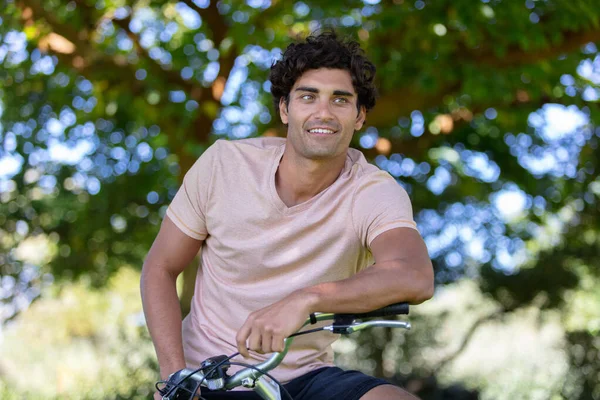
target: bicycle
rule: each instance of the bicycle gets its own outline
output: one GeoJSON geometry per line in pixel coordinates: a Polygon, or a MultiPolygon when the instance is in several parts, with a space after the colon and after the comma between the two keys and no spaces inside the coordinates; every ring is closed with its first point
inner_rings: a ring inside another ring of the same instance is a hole
{"type": "MultiPolygon", "coordinates": [[[[240,353],[229,356],[222,355],[205,359],[197,370],[183,369],[170,375],[168,381],[157,381],[156,388],[161,393],[163,400],[183,400],[185,395],[191,400],[197,395],[198,389],[202,386],[210,390],[230,390],[236,387],[242,386],[253,389],[259,396],[266,400],[282,400],[282,391],[288,399],[293,400],[284,387],[267,372],[278,366],[287,354],[294,337],[323,330],[328,330],[335,334],[342,334],[347,335],[357,331],[372,327],[383,327],[411,329],[409,321],[374,320],[362,322],[363,319],[405,314],[409,313],[409,303],[397,303],[366,313],[337,314],[333,313],[312,313],[303,325],[315,324],[320,321],[333,320],[331,325],[303,331],[298,331],[284,340],[284,350],[273,354],[268,360],[256,365],[229,361],[240,353]],[[247,367],[230,376],[226,373],[230,365],[239,365],[247,367]],[[158,384],[164,384],[164,388],[159,388],[158,384]]],[[[202,399],[201,392],[198,398],[202,399]]]]}

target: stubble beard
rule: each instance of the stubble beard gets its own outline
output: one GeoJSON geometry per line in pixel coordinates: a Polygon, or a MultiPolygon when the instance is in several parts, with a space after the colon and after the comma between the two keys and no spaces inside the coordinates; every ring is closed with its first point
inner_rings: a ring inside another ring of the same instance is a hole
{"type": "Polygon", "coordinates": [[[318,143],[318,138],[311,138],[307,132],[303,128],[298,136],[297,134],[292,140],[292,144],[296,153],[301,156],[307,159],[323,161],[322,160],[334,159],[344,152],[338,137],[329,143],[318,143]]]}

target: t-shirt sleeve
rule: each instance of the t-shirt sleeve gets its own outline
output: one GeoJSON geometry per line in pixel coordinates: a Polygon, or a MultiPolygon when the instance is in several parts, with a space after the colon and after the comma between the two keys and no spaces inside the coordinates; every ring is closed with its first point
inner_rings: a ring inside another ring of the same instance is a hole
{"type": "Polygon", "coordinates": [[[354,194],[352,210],[352,217],[354,226],[361,241],[369,250],[371,243],[379,234],[392,229],[402,227],[417,229],[413,216],[411,202],[405,189],[393,178],[387,172],[379,171],[363,177],[354,194]]]}
{"type": "Polygon", "coordinates": [[[193,165],[186,174],[182,184],[168,208],[166,213],[176,226],[187,235],[195,239],[204,240],[208,235],[206,223],[206,209],[209,198],[216,155],[218,146],[217,142],[208,148],[193,165]]]}

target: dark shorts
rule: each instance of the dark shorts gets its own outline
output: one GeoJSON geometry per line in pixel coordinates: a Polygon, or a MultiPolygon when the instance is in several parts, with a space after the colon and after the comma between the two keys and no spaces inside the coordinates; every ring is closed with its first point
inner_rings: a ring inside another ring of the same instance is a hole
{"type": "MultiPolygon", "coordinates": [[[[358,371],[350,370],[346,371],[336,367],[324,367],[308,373],[295,379],[284,385],[294,400],[357,400],[374,387],[388,383],[387,381],[369,376],[358,371]]],[[[262,398],[252,391],[227,391],[229,392],[218,391],[212,392],[205,389],[201,395],[207,400],[262,400],[262,398]]],[[[282,400],[289,400],[282,391],[282,400]]]]}

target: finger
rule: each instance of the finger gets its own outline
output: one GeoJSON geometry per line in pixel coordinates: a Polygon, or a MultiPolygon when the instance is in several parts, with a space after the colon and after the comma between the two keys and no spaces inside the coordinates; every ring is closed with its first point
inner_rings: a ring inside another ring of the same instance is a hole
{"type": "Polygon", "coordinates": [[[248,338],[248,347],[249,349],[257,352],[262,353],[262,335],[261,335],[259,330],[257,329],[253,329],[248,338]]]}
{"type": "Polygon", "coordinates": [[[267,332],[263,332],[261,339],[261,349],[262,353],[271,353],[272,351],[272,334],[271,334],[267,332]]]}
{"type": "Polygon", "coordinates": [[[244,358],[248,358],[249,357],[247,341],[248,337],[250,333],[250,328],[245,325],[247,324],[244,324],[236,336],[236,340],[238,351],[244,358]]]}
{"type": "Polygon", "coordinates": [[[284,349],[284,337],[281,335],[273,335],[271,342],[271,351],[274,352],[282,352],[284,349]]]}
{"type": "Polygon", "coordinates": [[[272,342],[274,334],[274,330],[270,325],[269,327],[268,325],[263,328],[261,342],[262,352],[265,353],[269,353],[273,352],[272,347],[272,342]]]}

